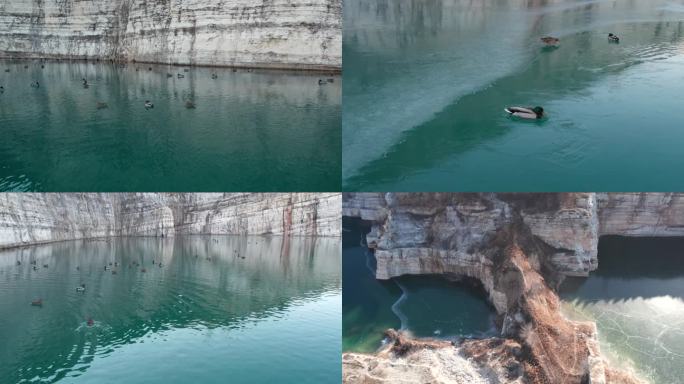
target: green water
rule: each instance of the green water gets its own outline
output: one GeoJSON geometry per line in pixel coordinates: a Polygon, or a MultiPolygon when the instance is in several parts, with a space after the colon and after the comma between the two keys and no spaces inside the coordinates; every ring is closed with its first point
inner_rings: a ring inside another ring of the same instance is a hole
{"type": "Polygon", "coordinates": [[[571,318],[596,321],[602,352],[613,365],[633,372],[652,383],[659,384],[678,384],[684,376],[684,266],[681,262],[684,251],[684,240],[680,238],[634,238],[602,237],[599,243],[599,268],[587,278],[576,278],[565,282],[561,288],[564,312],[571,318]]]}
{"type": "Polygon", "coordinates": [[[669,1],[491,1],[353,0],[345,3],[343,118],[343,187],[347,190],[559,191],[572,190],[680,190],[684,185],[678,171],[684,164],[681,148],[684,141],[682,110],[684,95],[679,86],[684,74],[684,3],[669,1]],[[547,118],[539,122],[510,119],[502,110],[507,105],[541,105],[547,110],[547,118]],[[560,36],[561,44],[556,50],[540,47],[539,37],[546,35],[560,36]],[[621,36],[620,44],[609,43],[606,36],[609,31],[621,36]]]}
{"type": "Polygon", "coordinates": [[[493,334],[493,310],[488,306],[485,296],[479,291],[463,284],[451,282],[439,276],[405,276],[387,281],[376,280],[374,276],[375,262],[373,255],[362,243],[365,234],[363,225],[360,221],[344,218],[344,224],[342,260],[343,272],[343,351],[372,352],[380,348],[384,330],[389,328],[402,329],[417,337],[433,337],[450,339],[464,337],[480,337],[493,334]]]}
{"type": "Polygon", "coordinates": [[[333,83],[318,86],[319,75],[276,71],[254,71],[213,68],[190,68],[149,65],[130,65],[125,68],[107,64],[79,62],[45,62],[16,62],[0,61],[0,84],[6,89],[0,96],[0,191],[185,191],[340,191],[341,143],[341,78],[335,75],[333,83]],[[147,99],[154,103],[154,108],[146,111],[144,104],[147,99]],[[188,100],[194,101],[195,109],[185,108],[188,100]],[[88,79],[89,88],[82,87],[82,78],[88,79]],[[98,102],[107,103],[108,108],[98,109],[98,102]],[[34,81],[39,81],[40,88],[30,87],[34,81]]]}
{"type": "Polygon", "coordinates": [[[340,239],[325,238],[237,237],[231,236],[190,236],[173,239],[143,238],[125,238],[108,241],[66,242],[0,252],[0,377],[2,382],[137,383],[337,383],[341,374],[340,357],[341,311],[340,239]],[[103,267],[110,262],[119,262],[115,276],[103,267]],[[43,298],[43,307],[29,305],[35,298],[43,298]],[[86,292],[76,292],[75,286],[86,283],[86,292]],[[92,327],[85,323],[90,316],[95,321],[92,327]],[[33,260],[37,261],[37,272],[30,267],[33,260]],[[162,268],[152,263],[162,261],[162,268]],[[134,261],[142,265],[129,267],[134,261]]]}

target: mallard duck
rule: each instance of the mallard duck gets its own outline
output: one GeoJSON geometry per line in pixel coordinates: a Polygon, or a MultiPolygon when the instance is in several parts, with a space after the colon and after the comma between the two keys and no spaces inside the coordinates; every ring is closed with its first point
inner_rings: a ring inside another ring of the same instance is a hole
{"type": "Polygon", "coordinates": [[[546,37],[541,37],[540,39],[544,44],[553,46],[558,45],[560,40],[557,38],[550,36],[544,36],[546,37]]]}
{"type": "Polygon", "coordinates": [[[609,33],[608,36],[608,40],[612,42],[619,42],[620,40],[618,36],[612,33],[609,33]]]}
{"type": "Polygon", "coordinates": [[[42,299],[38,298],[40,299],[33,300],[31,303],[32,306],[41,306],[41,308],[43,303],[42,299]]]}
{"type": "Polygon", "coordinates": [[[185,76],[184,75],[179,73],[178,75],[177,73],[177,76],[180,80],[180,78],[184,78],[185,76]]]}
{"type": "Polygon", "coordinates": [[[504,110],[512,116],[528,119],[541,119],[544,115],[544,109],[539,106],[534,107],[508,107],[504,110]]]}
{"type": "Polygon", "coordinates": [[[154,108],[154,106],[152,102],[148,100],[146,102],[145,100],[144,106],[146,109],[150,109],[154,108]]]}
{"type": "Polygon", "coordinates": [[[188,109],[195,109],[196,107],[195,103],[193,101],[189,100],[185,102],[185,107],[188,109]]]}

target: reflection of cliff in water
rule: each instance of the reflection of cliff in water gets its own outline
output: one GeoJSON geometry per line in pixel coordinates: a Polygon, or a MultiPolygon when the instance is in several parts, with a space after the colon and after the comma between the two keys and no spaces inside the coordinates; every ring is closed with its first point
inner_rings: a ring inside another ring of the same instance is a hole
{"type": "Polygon", "coordinates": [[[179,328],[216,328],[239,329],[280,316],[291,307],[314,301],[340,289],[340,240],[331,238],[259,236],[178,236],[174,238],[115,238],[107,240],[72,241],[3,251],[0,255],[0,316],[3,320],[0,336],[4,344],[0,358],[10,370],[31,362],[49,376],[54,367],[73,367],[82,357],[81,353],[68,353],[73,349],[80,351],[92,342],[101,347],[133,344],[146,335],[179,328]],[[100,327],[97,340],[84,339],[78,329],[88,317],[93,317],[100,327]],[[40,296],[45,303],[39,312],[26,304],[40,296]],[[83,283],[88,287],[85,293],[75,292],[75,287],[83,283]],[[40,350],[51,350],[50,356],[41,355],[40,350]],[[31,264],[35,259],[38,271],[33,270],[31,264]],[[24,332],[30,332],[32,338],[27,341],[24,332]],[[118,264],[105,268],[110,262],[118,264]]]}

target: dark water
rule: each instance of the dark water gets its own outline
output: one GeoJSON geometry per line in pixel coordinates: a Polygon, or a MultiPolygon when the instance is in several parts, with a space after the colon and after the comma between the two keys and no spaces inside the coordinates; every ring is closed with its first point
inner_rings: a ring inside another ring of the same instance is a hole
{"type": "Polygon", "coordinates": [[[0,191],[331,191],[340,189],[341,146],[341,78],[334,77],[335,83],[318,86],[319,75],[273,71],[254,71],[207,68],[192,68],[186,73],[182,67],[131,65],[125,68],[107,64],[76,62],[47,62],[42,70],[40,62],[14,62],[0,61],[0,84],[6,89],[0,96],[0,191]],[[144,104],[147,99],[154,103],[154,108],[146,111],[144,104]],[[90,82],[87,89],[80,83],[84,77],[90,82]],[[195,109],[186,109],[186,102],[192,100],[195,109]],[[98,102],[106,103],[108,108],[98,109],[98,102]],[[29,86],[35,81],[40,83],[39,89],[29,86]]]}
{"type": "Polygon", "coordinates": [[[564,301],[564,310],[569,317],[596,321],[598,328],[602,352],[608,356],[611,363],[634,372],[653,383],[664,384],[681,383],[684,371],[684,238],[637,238],[601,237],[599,244],[599,268],[587,278],[577,278],[566,281],[561,288],[561,296],[564,301]]]}
{"type": "Polygon", "coordinates": [[[365,236],[362,222],[344,218],[343,250],[343,351],[372,352],[380,347],[384,331],[389,328],[403,329],[416,336],[445,338],[462,337],[478,337],[492,332],[493,322],[493,312],[480,291],[459,283],[451,282],[439,276],[405,276],[387,281],[376,280],[374,276],[375,260],[371,252],[361,243],[365,236]]]}
{"type": "Polygon", "coordinates": [[[343,48],[345,71],[343,125],[343,185],[345,190],[394,191],[450,190],[455,191],[680,190],[684,185],[678,171],[684,166],[681,104],[684,100],[680,87],[684,65],[684,1],[505,1],[353,0],[345,3],[345,30],[343,48]],[[542,105],[549,115],[542,121],[521,121],[508,118],[502,109],[508,105],[542,105]],[[538,39],[546,34],[561,37],[558,49],[544,49],[538,39]],[[622,37],[620,44],[610,44],[606,37],[610,31],[622,37]]]}
{"type": "Polygon", "coordinates": [[[125,238],[108,241],[67,242],[0,252],[0,377],[2,382],[139,383],[272,383],[276,382],[323,383],[340,382],[341,299],[340,240],[327,238],[293,238],[286,240],[280,237],[189,236],[173,239],[125,238]],[[117,275],[104,270],[104,265],[117,261],[117,275]],[[43,307],[29,305],[35,298],[43,298],[43,307]],[[75,286],[86,283],[86,292],[76,292],[75,286]],[[37,272],[31,269],[31,260],[37,260],[37,272]],[[95,321],[92,327],[85,322],[90,316],[95,321]],[[162,268],[151,263],[162,261],[162,268]],[[134,261],[142,265],[129,267],[134,261]]]}

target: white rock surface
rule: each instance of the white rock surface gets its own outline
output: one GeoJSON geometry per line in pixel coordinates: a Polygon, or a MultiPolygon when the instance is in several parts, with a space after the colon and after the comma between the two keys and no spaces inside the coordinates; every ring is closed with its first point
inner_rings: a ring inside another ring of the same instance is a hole
{"type": "Polygon", "coordinates": [[[35,193],[0,193],[0,248],[66,240],[114,236],[172,236],[176,234],[267,234],[301,236],[341,236],[341,195],[337,193],[278,193],[190,194],[122,193],[102,194],[80,193],[47,194],[35,193]]]}
{"type": "MultiPolygon", "coordinates": [[[[537,243],[538,252],[528,254],[536,264],[543,263],[561,276],[585,276],[598,266],[597,254],[599,237],[603,235],[646,236],[684,236],[684,193],[597,193],[523,194],[374,193],[350,193],[343,196],[343,214],[374,222],[373,228],[367,237],[368,245],[376,249],[377,278],[386,279],[405,274],[454,273],[478,278],[487,286],[490,276],[489,269],[498,249],[496,234],[513,225],[529,231],[537,243]]],[[[491,298],[496,307],[497,298],[491,298]]]]}
{"type": "Polygon", "coordinates": [[[97,0],[88,1],[68,0],[13,0],[0,2],[0,57],[17,57],[84,58],[191,65],[239,66],[314,69],[341,69],[341,29],[342,5],[340,0],[97,0]]]}

